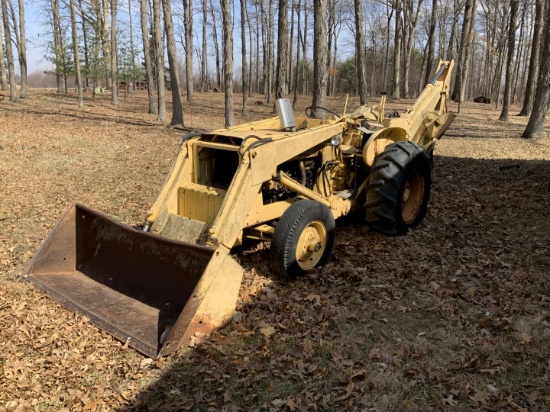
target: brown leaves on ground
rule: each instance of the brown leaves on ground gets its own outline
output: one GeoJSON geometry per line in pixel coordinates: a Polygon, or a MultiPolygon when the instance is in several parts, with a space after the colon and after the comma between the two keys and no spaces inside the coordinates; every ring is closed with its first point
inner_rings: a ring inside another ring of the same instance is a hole
{"type": "MultiPolygon", "coordinates": [[[[10,411],[203,410],[247,411],[252,410],[399,410],[488,410],[545,411],[550,409],[550,217],[550,143],[543,141],[527,141],[519,138],[527,119],[512,116],[509,124],[497,122],[499,111],[490,106],[467,104],[436,150],[430,208],[422,226],[405,237],[388,238],[369,231],[359,219],[347,218],[338,223],[334,252],[328,264],[294,283],[275,278],[268,268],[268,245],[262,243],[238,250],[236,256],[246,270],[239,305],[231,323],[211,336],[195,336],[195,346],[167,359],[155,361],[143,357],[89,323],[87,319],[69,312],[18,278],[68,203],[79,201],[130,224],[139,224],[153,201],[176,154],[181,133],[155,123],[155,116],[146,114],[146,95],[129,95],[115,108],[102,95],[79,111],[73,98],[35,91],[30,100],[0,104],[0,199],[0,406],[10,411]]],[[[222,127],[223,108],[218,94],[197,94],[195,104],[185,106],[186,125],[192,128],[222,127]]],[[[272,116],[270,106],[253,106],[250,120],[272,116]]],[[[328,107],[339,111],[344,99],[331,98],[328,107]]],[[[402,109],[406,103],[392,103],[390,109],[402,109]]]]}

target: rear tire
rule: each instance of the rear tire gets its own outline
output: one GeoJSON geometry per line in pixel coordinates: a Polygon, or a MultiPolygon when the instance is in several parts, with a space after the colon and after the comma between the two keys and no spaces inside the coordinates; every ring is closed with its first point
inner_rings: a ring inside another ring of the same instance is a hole
{"type": "Polygon", "coordinates": [[[369,183],[366,189],[366,200],[365,205],[366,221],[371,228],[386,235],[405,235],[409,229],[417,227],[422,221],[426,213],[430,192],[431,178],[430,155],[426,153],[423,147],[409,141],[404,141],[388,145],[384,151],[377,158],[369,176],[369,183]]]}
{"type": "Polygon", "coordinates": [[[335,220],[329,208],[318,202],[310,200],[302,200],[291,205],[283,214],[275,227],[270,249],[272,270],[279,276],[294,279],[312,269],[325,264],[328,260],[334,243],[335,220]]]}

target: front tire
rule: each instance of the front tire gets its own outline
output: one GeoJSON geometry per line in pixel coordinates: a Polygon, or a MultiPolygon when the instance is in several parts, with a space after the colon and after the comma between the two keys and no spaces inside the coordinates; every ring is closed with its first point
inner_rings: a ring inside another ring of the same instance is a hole
{"type": "Polygon", "coordinates": [[[426,153],[423,147],[409,141],[404,141],[391,144],[378,156],[374,165],[371,169],[369,180],[366,190],[366,200],[365,207],[367,224],[373,229],[387,235],[405,235],[409,229],[417,227],[422,221],[425,216],[430,195],[431,177],[430,155],[426,153]]]}
{"type": "Polygon", "coordinates": [[[328,261],[334,242],[335,220],[329,208],[318,202],[310,200],[301,200],[291,205],[283,214],[276,225],[271,243],[271,262],[272,270],[279,276],[294,279],[312,269],[322,265],[328,261]]]}

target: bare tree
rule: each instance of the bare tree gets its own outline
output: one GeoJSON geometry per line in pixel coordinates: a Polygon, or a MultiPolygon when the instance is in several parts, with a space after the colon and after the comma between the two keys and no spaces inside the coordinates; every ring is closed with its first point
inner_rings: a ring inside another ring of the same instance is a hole
{"type": "Polygon", "coordinates": [[[24,8],[24,4],[23,0],[18,0],[19,12],[19,30],[20,36],[18,44],[19,58],[21,81],[20,98],[27,98],[27,64],[26,41],[25,16],[24,8]]]}
{"type": "Polygon", "coordinates": [[[267,103],[270,104],[272,100],[273,82],[273,73],[274,51],[274,25],[273,0],[268,2],[269,5],[267,15],[267,25],[268,29],[267,36],[267,59],[263,60],[267,62],[265,65],[265,76],[266,80],[265,89],[267,103]]]}
{"type": "Polygon", "coordinates": [[[539,72],[533,107],[528,123],[525,130],[522,135],[523,138],[537,138],[548,137],[545,128],[545,122],[548,111],[550,107],[550,22],[550,5],[547,4],[545,16],[543,33],[545,33],[543,42],[540,50],[541,66],[539,72]]]}
{"type": "Polygon", "coordinates": [[[65,71],[63,48],[62,42],[61,31],[60,17],[59,10],[59,0],[51,0],[52,20],[53,25],[54,41],[55,64],[56,70],[56,75],[57,93],[66,93],[66,83],[63,78],[65,71]]]}
{"type": "Polygon", "coordinates": [[[247,8],[245,0],[240,0],[241,14],[241,47],[242,55],[241,53],[242,65],[242,89],[243,101],[242,112],[244,116],[248,114],[247,100],[248,96],[248,90],[249,86],[247,57],[246,40],[246,16],[247,18],[246,8],[247,8]]]}
{"type": "Polygon", "coordinates": [[[154,89],[156,89],[155,85],[151,59],[151,52],[149,40],[149,34],[147,20],[147,9],[146,0],[140,0],[140,18],[144,56],[144,61],[145,65],[148,99],[148,113],[153,114],[158,114],[158,107],[155,103],[154,89]]]}
{"type": "Polygon", "coordinates": [[[300,41],[302,36],[301,25],[301,0],[298,0],[296,9],[298,14],[297,19],[297,30],[296,53],[296,67],[294,77],[294,83],[293,106],[291,107],[295,108],[297,103],[298,85],[299,74],[298,71],[300,60],[300,52],[301,48],[300,45],[300,41]]]}
{"type": "Polygon", "coordinates": [[[292,89],[293,85],[293,68],[294,42],[295,20],[295,12],[294,14],[296,4],[296,0],[291,0],[290,7],[290,12],[291,16],[290,21],[290,29],[288,50],[287,69],[287,89],[289,93],[292,89]]]}
{"type": "Polygon", "coordinates": [[[3,23],[0,22],[0,90],[7,90],[8,88],[8,83],[6,73],[6,69],[4,57],[3,36],[3,23]]]}
{"type": "Polygon", "coordinates": [[[313,93],[312,106],[314,106],[313,113],[318,118],[326,116],[324,111],[315,109],[316,107],[325,107],[327,78],[327,45],[326,41],[327,37],[326,9],[327,5],[327,0],[316,0],[314,3],[314,33],[313,58],[315,62],[314,66],[313,85],[313,93]]]}
{"type": "Polygon", "coordinates": [[[466,62],[469,49],[469,40],[468,36],[471,28],[476,11],[474,6],[475,0],[466,0],[465,5],[461,37],[458,56],[455,85],[452,96],[452,99],[460,103],[463,101],[464,95],[464,87],[463,82],[464,76],[464,72],[468,70],[466,62]]]}
{"type": "Polygon", "coordinates": [[[307,35],[309,28],[308,23],[309,19],[310,11],[308,0],[303,0],[303,8],[304,20],[302,34],[301,38],[302,44],[302,61],[300,65],[302,70],[301,71],[301,93],[305,94],[309,92],[308,87],[309,85],[307,80],[308,72],[307,55],[308,57],[308,46],[307,35]]]}
{"type": "Polygon", "coordinates": [[[394,61],[393,84],[393,92],[392,94],[394,98],[399,99],[401,98],[401,87],[400,83],[401,73],[401,59],[403,24],[401,14],[402,16],[402,0],[395,0],[395,30],[394,53],[394,61]]]}
{"type": "Polygon", "coordinates": [[[276,94],[286,95],[288,93],[287,86],[287,64],[289,58],[288,39],[288,0],[278,0],[278,29],[277,52],[277,62],[275,86],[276,94]]]}
{"type": "Polygon", "coordinates": [[[192,102],[194,97],[193,96],[194,91],[193,66],[193,0],[183,0],[184,18],[185,45],[186,67],[186,83],[187,101],[192,102]]]}
{"type": "Polygon", "coordinates": [[[254,63],[254,35],[252,23],[250,16],[250,12],[247,6],[245,9],[247,23],[248,27],[249,41],[249,53],[248,76],[248,96],[252,96],[254,91],[253,86],[253,70],[252,70],[254,63]]]}
{"type": "Polygon", "coordinates": [[[393,17],[394,9],[391,5],[389,1],[386,4],[386,14],[387,18],[386,33],[386,42],[384,63],[383,72],[383,90],[386,91],[388,87],[388,74],[389,60],[390,52],[389,54],[390,45],[391,21],[393,17]]]}
{"type": "Polygon", "coordinates": [[[207,33],[207,0],[202,0],[202,14],[203,18],[202,25],[202,47],[201,70],[201,91],[204,92],[208,89],[207,78],[207,33]]]}
{"type": "MultiPolygon", "coordinates": [[[[137,53],[135,49],[134,42],[134,35],[133,20],[131,7],[132,1],[128,0],[128,11],[129,19],[130,41],[130,54],[132,61],[132,67],[135,68],[135,57],[137,53]]],[[[132,91],[136,91],[136,70],[132,70],[132,91]]]]}
{"type": "Polygon", "coordinates": [[[424,84],[428,84],[430,82],[433,70],[434,62],[434,57],[435,49],[434,51],[435,41],[435,34],[437,11],[437,0],[432,0],[432,9],[431,13],[429,31],[428,44],[427,57],[426,70],[424,84]]]}
{"type": "MultiPolygon", "coordinates": [[[[167,46],[172,98],[172,117],[170,125],[184,125],[183,108],[181,97],[181,84],[177,65],[176,46],[170,1],[171,0],[162,0],[162,3],[164,15],[164,24],[167,46]]],[[[164,52],[161,47],[161,52],[164,52]]]]}
{"type": "Polygon", "coordinates": [[[15,72],[14,59],[12,45],[11,31],[9,23],[8,9],[7,0],[1,0],[1,4],[3,21],[5,37],[6,53],[7,60],[8,64],[8,73],[10,89],[10,101],[14,102],[18,101],[16,81],[15,80],[15,72]]]}
{"type": "Polygon", "coordinates": [[[515,50],[515,43],[516,21],[519,4],[519,0],[510,0],[510,8],[511,10],[508,31],[508,50],[506,66],[505,86],[502,111],[498,120],[507,122],[509,110],[512,79],[512,72],[513,66],[512,66],[515,50]]]}
{"type": "MultiPolygon", "coordinates": [[[[218,87],[222,87],[222,70],[220,60],[219,42],[219,38],[217,32],[217,24],[212,24],[213,37],[215,53],[216,73],[216,83],[218,87]]],[[[214,7],[212,3],[213,0],[210,0],[211,4],[210,3],[211,9],[211,16],[213,21],[215,22],[219,21],[219,17],[216,16],[214,7]]]]}
{"type": "Polygon", "coordinates": [[[542,35],[542,29],[544,25],[543,19],[544,13],[544,0],[536,0],[535,5],[535,15],[529,66],[523,105],[521,110],[518,116],[529,116],[533,108],[533,100],[536,84],[535,79],[537,78],[539,66],[539,58],[542,35]]]}
{"type": "Polygon", "coordinates": [[[338,0],[327,0],[327,75],[328,73],[327,82],[327,96],[330,96],[332,91],[331,84],[335,76],[335,69],[332,65],[332,53],[333,43],[336,43],[336,5],[338,2],[338,0]]]}
{"type": "Polygon", "coordinates": [[[117,67],[117,39],[116,26],[117,4],[117,0],[111,0],[111,102],[114,106],[118,104],[118,87],[117,76],[118,72],[117,67]]]}
{"type": "Polygon", "coordinates": [[[403,28],[406,35],[406,47],[403,48],[404,62],[404,92],[406,97],[409,97],[409,89],[410,63],[416,31],[416,29],[423,0],[416,0],[416,9],[414,11],[415,1],[411,0],[406,0],[404,4],[404,26],[403,28]]]}
{"type": "Polygon", "coordinates": [[[234,125],[233,89],[233,42],[232,27],[231,4],[231,0],[220,0],[222,9],[223,23],[223,42],[224,74],[225,111],[225,127],[230,127],[234,125]]]}
{"type": "Polygon", "coordinates": [[[75,9],[74,0],[70,0],[69,4],[71,21],[71,25],[73,48],[74,59],[75,69],[75,88],[77,89],[78,97],[78,104],[79,108],[84,107],[83,91],[80,67],[79,54],[79,47],[76,17],[75,9]]]}
{"type": "Polygon", "coordinates": [[[162,122],[166,121],[165,85],[164,68],[164,52],[161,29],[161,23],[160,0],[153,0],[153,33],[155,56],[156,80],[157,84],[158,104],[158,112],[157,121],[162,122]]]}
{"type": "Polygon", "coordinates": [[[364,50],[365,44],[364,25],[362,0],[354,0],[355,18],[355,28],[356,34],[355,38],[356,66],[358,88],[360,100],[360,104],[363,105],[367,103],[367,84],[365,64],[365,55],[364,50]]]}

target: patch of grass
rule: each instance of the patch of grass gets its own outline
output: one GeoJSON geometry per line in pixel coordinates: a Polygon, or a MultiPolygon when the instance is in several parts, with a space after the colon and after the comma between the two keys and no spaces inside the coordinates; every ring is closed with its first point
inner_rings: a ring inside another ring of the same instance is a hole
{"type": "Polygon", "coordinates": [[[94,371],[90,371],[83,379],[83,383],[82,381],[83,386],[88,387],[93,387],[96,385],[100,378],[100,372],[96,370],[92,370],[94,371]]]}
{"type": "Polygon", "coordinates": [[[261,406],[269,403],[277,399],[285,400],[290,396],[299,393],[301,388],[299,382],[285,379],[285,380],[270,375],[262,379],[259,384],[257,392],[258,396],[256,406],[260,407],[261,406]]]}
{"type": "Polygon", "coordinates": [[[298,345],[296,337],[291,335],[286,335],[282,337],[273,341],[269,346],[274,356],[279,356],[290,353],[296,353],[298,349],[298,345]]]}

